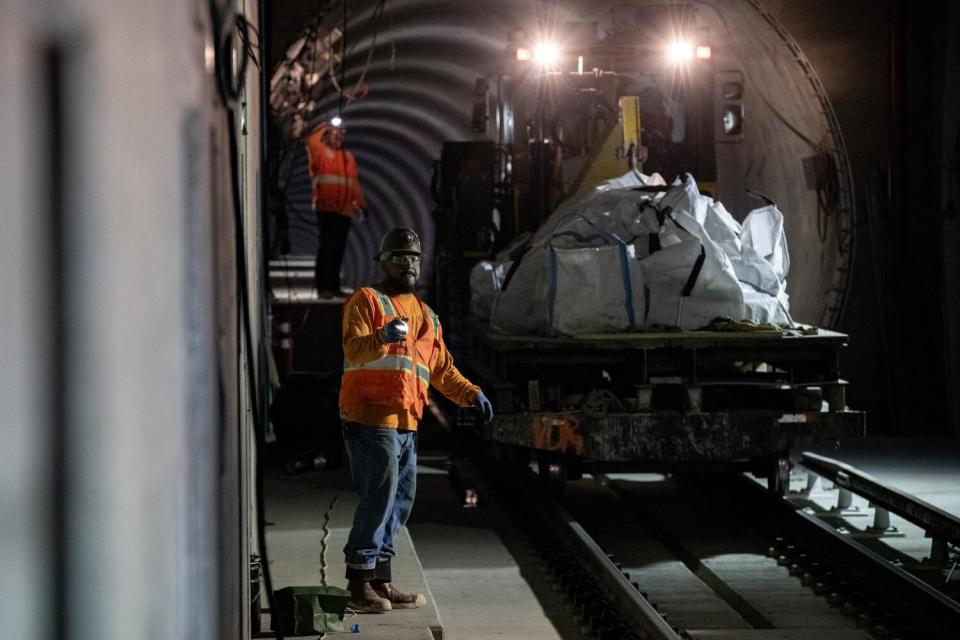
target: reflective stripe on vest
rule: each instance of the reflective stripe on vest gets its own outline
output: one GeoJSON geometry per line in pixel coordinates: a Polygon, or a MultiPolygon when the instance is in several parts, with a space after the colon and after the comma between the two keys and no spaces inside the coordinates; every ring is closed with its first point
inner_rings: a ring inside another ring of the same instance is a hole
{"type": "Polygon", "coordinates": [[[325,174],[326,175],[320,175],[313,177],[312,184],[315,186],[327,184],[346,185],[353,186],[357,183],[355,179],[351,177],[345,176],[325,174]]]}
{"type": "Polygon", "coordinates": [[[420,383],[429,388],[430,380],[430,372],[429,368],[425,365],[421,363],[417,363],[417,376],[420,383]]]}
{"type": "Polygon", "coordinates": [[[372,291],[380,307],[380,310],[383,316],[388,316],[395,317],[399,315],[396,311],[389,297],[377,290],[371,288],[370,290],[372,291]]]}
{"type": "Polygon", "coordinates": [[[439,327],[440,325],[439,318],[435,312],[428,306],[424,304],[425,309],[426,308],[430,315],[433,327],[434,335],[435,339],[439,339],[439,327]]]}
{"type": "Polygon", "coordinates": [[[400,355],[387,355],[371,362],[359,364],[344,358],[344,371],[375,370],[400,371],[413,374],[413,360],[410,356],[400,355]]]}

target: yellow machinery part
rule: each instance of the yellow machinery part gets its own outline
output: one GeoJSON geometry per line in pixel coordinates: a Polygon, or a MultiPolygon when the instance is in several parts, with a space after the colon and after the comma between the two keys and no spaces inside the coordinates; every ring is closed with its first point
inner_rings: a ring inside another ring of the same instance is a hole
{"type": "MultiPolygon", "coordinates": [[[[624,96],[619,99],[620,117],[608,130],[601,143],[595,150],[592,156],[581,171],[570,190],[568,195],[576,195],[591,189],[601,182],[623,175],[629,168],[627,152],[633,144],[633,150],[639,150],[640,127],[639,99],[634,96],[624,96]]],[[[639,161],[635,167],[640,171],[639,161]]]]}
{"type": "Polygon", "coordinates": [[[717,193],[717,184],[714,180],[713,182],[698,182],[697,185],[698,191],[702,194],[710,197],[716,200],[718,198],[717,193]]]}
{"type": "MultiPolygon", "coordinates": [[[[624,150],[629,150],[632,145],[635,150],[639,150],[641,127],[640,122],[639,99],[637,96],[624,96],[619,99],[619,106],[622,125],[622,144],[624,150]]],[[[639,165],[636,169],[640,170],[639,165]]]]}

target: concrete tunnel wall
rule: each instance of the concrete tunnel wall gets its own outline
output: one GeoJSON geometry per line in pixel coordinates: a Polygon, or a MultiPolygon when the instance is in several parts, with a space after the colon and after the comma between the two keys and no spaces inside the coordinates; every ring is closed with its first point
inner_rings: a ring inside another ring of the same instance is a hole
{"type": "MultiPolygon", "coordinates": [[[[0,312],[0,360],[4,363],[0,396],[0,566],[0,609],[6,638],[237,638],[248,636],[252,437],[249,399],[243,390],[249,373],[239,356],[235,239],[226,118],[213,77],[212,27],[208,2],[83,1],[0,2],[0,141],[0,277],[5,302],[0,312]]],[[[249,65],[247,135],[240,137],[241,186],[255,341],[259,328],[258,110],[256,69],[249,65]]],[[[237,4],[256,23],[256,3],[237,4]]]]}

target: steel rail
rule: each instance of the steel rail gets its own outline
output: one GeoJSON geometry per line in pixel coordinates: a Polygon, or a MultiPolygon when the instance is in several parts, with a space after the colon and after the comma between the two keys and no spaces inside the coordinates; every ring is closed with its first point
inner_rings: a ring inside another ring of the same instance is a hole
{"type": "Polygon", "coordinates": [[[515,465],[506,462],[491,454],[498,463],[497,473],[513,491],[513,496],[521,499],[560,539],[562,544],[570,550],[571,555],[597,584],[616,609],[618,614],[628,623],[632,631],[640,631],[652,640],[681,640],[681,636],[646,599],[586,531],[562,505],[545,497],[531,487],[530,480],[522,477],[515,465]]]}
{"type": "Polygon", "coordinates": [[[960,518],[942,510],[923,500],[882,482],[878,479],[845,463],[809,452],[803,452],[800,462],[805,468],[866,499],[875,505],[900,516],[925,530],[931,537],[943,539],[956,546],[960,546],[960,518]]]}
{"type": "Polygon", "coordinates": [[[928,584],[857,541],[839,533],[835,529],[815,515],[807,513],[797,505],[784,498],[772,499],[758,483],[740,475],[737,480],[744,489],[740,495],[752,499],[756,508],[780,517],[790,535],[803,539],[811,546],[815,546],[834,558],[838,564],[862,572],[883,585],[889,593],[895,593],[900,601],[906,603],[915,611],[922,613],[939,628],[949,630],[960,628],[960,604],[928,584]]]}

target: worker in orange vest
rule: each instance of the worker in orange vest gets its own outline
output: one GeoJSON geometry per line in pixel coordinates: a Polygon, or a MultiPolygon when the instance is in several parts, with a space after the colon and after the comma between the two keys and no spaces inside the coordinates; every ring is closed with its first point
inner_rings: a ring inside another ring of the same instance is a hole
{"type": "Polygon", "coordinates": [[[396,552],[394,538],[407,520],[413,506],[416,484],[416,431],[425,406],[429,403],[428,390],[431,385],[460,406],[474,406],[482,410],[485,420],[493,418],[493,406],[480,389],[459,372],[445,346],[439,317],[413,292],[420,276],[422,253],[419,238],[411,229],[397,228],[384,235],[377,256],[385,276],[376,286],[360,288],[347,301],[342,312],[344,367],[339,401],[345,445],[350,461],[352,481],[360,499],[344,551],[350,601],[348,606],[358,612],[382,613],[395,608],[416,608],[427,602],[422,594],[405,594],[392,586],[390,563],[396,552]]]}
{"type": "Polygon", "coordinates": [[[340,269],[352,216],[358,211],[366,208],[366,202],[359,183],[356,161],[352,153],[342,149],[343,139],[343,128],[323,122],[306,137],[306,144],[312,188],[312,206],[318,217],[319,242],[315,268],[315,279],[318,297],[327,298],[343,295],[340,286],[340,269]]]}

